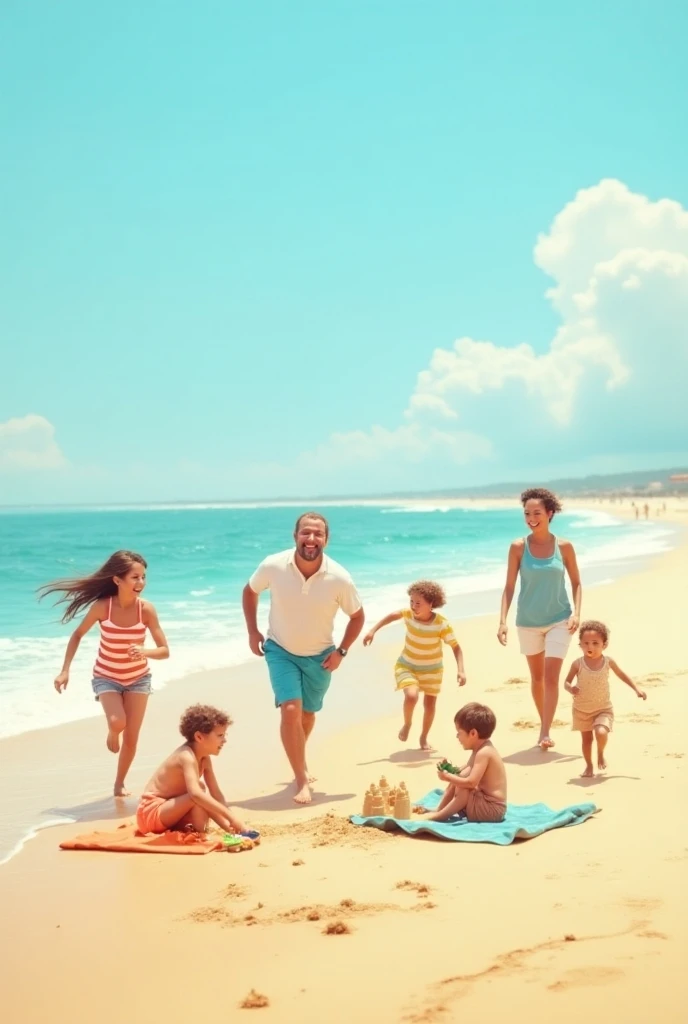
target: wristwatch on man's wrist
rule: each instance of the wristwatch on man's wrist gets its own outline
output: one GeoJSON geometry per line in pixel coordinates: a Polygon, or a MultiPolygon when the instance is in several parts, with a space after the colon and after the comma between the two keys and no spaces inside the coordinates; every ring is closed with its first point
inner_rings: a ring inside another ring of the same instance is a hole
{"type": "Polygon", "coordinates": [[[342,657],[346,657],[348,651],[347,649],[342,647],[338,647],[336,653],[337,653],[342,657]]]}

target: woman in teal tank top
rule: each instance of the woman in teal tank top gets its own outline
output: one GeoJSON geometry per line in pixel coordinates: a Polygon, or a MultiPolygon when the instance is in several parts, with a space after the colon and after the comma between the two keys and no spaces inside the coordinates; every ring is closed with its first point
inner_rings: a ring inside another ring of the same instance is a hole
{"type": "Polygon", "coordinates": [[[579,625],[582,591],[575,552],[572,544],[555,536],[550,530],[551,518],[563,508],[557,497],[546,489],[534,488],[523,492],[521,499],[530,536],[514,541],[509,550],[506,584],[503,592],[498,637],[503,646],[507,643],[507,619],[517,580],[520,575],[520,589],[517,604],[516,622],[521,652],[526,656],[530,672],[532,693],[541,723],[539,745],[545,750],[555,746],[549,734],[558,702],[560,673],[571,637],[579,625]],[[566,574],[569,578],[573,599],[573,609],[568,596],[565,583],[566,574]]]}

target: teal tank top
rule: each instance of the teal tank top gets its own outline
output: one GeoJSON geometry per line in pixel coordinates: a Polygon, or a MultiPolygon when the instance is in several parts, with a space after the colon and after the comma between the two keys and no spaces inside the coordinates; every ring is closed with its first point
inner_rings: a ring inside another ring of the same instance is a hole
{"type": "Polygon", "coordinates": [[[520,568],[520,588],[517,605],[516,625],[526,627],[546,627],[568,619],[572,612],[565,585],[565,568],[556,536],[552,557],[546,558],[536,558],[531,554],[528,539],[526,537],[520,568]]]}

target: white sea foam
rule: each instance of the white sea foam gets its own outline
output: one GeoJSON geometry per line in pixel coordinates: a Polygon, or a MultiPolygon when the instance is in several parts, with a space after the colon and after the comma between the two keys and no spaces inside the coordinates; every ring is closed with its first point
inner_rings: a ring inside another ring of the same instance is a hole
{"type": "Polygon", "coordinates": [[[613,527],[617,528],[624,523],[624,520],[618,518],[607,512],[591,509],[574,510],[570,515],[576,520],[571,524],[571,529],[609,528],[613,527]]]}

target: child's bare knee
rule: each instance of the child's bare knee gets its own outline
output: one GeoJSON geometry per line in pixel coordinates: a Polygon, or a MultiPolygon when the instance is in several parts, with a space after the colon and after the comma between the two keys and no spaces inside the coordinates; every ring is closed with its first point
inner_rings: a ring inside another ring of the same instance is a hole
{"type": "Polygon", "coordinates": [[[604,726],[595,726],[595,735],[598,739],[602,738],[606,738],[608,734],[608,729],[604,726]]]}
{"type": "Polygon", "coordinates": [[[115,712],[108,715],[107,720],[109,728],[114,732],[121,733],[125,730],[126,724],[126,717],[123,715],[115,712]]]}
{"type": "Polygon", "coordinates": [[[415,690],[405,690],[404,695],[404,699],[407,704],[415,706],[417,704],[419,696],[418,692],[415,690]]]}

